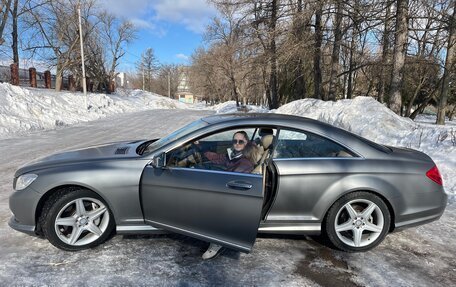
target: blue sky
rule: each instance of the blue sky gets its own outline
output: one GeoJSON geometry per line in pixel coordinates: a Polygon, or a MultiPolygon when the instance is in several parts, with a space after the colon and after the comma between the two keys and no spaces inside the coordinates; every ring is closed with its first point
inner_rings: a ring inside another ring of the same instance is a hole
{"type": "Polygon", "coordinates": [[[150,47],[154,49],[156,56],[161,63],[169,63],[186,64],[188,58],[196,48],[203,44],[203,35],[206,26],[216,14],[216,9],[205,0],[132,0],[127,1],[123,0],[103,0],[101,1],[107,10],[119,16],[129,20],[135,25],[138,30],[137,37],[129,46],[120,66],[120,70],[130,70],[134,69],[135,63],[138,59],[144,50],[150,47]]]}

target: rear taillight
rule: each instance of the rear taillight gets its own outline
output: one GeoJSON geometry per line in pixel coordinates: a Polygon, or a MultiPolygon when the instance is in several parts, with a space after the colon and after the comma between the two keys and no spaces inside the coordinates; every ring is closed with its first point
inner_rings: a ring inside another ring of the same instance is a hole
{"type": "Polygon", "coordinates": [[[442,178],[438,169],[437,166],[433,166],[430,170],[426,172],[426,175],[427,177],[435,182],[440,185],[444,185],[443,184],[442,178]]]}

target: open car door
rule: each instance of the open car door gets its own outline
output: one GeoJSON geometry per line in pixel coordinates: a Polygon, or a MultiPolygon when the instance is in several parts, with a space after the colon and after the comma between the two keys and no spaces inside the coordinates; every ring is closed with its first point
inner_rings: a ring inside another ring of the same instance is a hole
{"type": "Polygon", "coordinates": [[[259,174],[238,173],[190,168],[170,167],[161,168],[148,165],[144,169],[141,181],[141,200],[146,223],[156,227],[218,244],[244,252],[250,252],[255,241],[259,225],[263,200],[263,176],[259,174]]]}

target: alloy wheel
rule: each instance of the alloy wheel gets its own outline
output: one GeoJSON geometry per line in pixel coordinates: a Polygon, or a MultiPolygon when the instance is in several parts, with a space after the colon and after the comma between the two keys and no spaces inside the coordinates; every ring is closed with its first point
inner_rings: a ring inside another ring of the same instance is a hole
{"type": "Polygon", "coordinates": [[[89,244],[95,241],[107,231],[110,220],[110,215],[107,207],[98,199],[87,197],[75,199],[69,202],[61,208],[56,217],[54,224],[56,234],[60,240],[71,246],[80,246],[89,244]]]}
{"type": "Polygon", "coordinates": [[[383,230],[385,222],[383,213],[379,206],[370,200],[364,199],[354,199],[343,205],[336,214],[336,219],[334,222],[334,227],[338,238],[347,245],[353,247],[364,247],[369,245],[375,241],[381,234],[383,230]]]}

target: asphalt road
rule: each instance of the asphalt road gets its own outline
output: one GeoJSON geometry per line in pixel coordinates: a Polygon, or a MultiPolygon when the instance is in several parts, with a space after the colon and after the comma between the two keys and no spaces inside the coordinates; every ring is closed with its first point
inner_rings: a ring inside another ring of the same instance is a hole
{"type": "Polygon", "coordinates": [[[321,244],[319,240],[303,236],[259,236],[252,252],[248,255],[226,250],[214,260],[202,261],[201,256],[207,247],[207,243],[180,235],[132,236],[116,236],[104,244],[93,249],[75,253],[60,251],[43,239],[28,236],[10,229],[6,223],[9,219],[8,198],[12,191],[12,180],[15,169],[33,159],[61,150],[120,140],[160,137],[192,120],[211,113],[202,111],[170,110],[157,110],[117,116],[105,119],[50,131],[36,132],[10,139],[0,139],[0,286],[24,285],[45,286],[93,286],[166,285],[191,286],[196,285],[269,286],[456,286],[456,211],[455,204],[450,205],[440,221],[389,235],[384,242],[374,250],[364,253],[350,254],[333,250],[321,244]]]}

